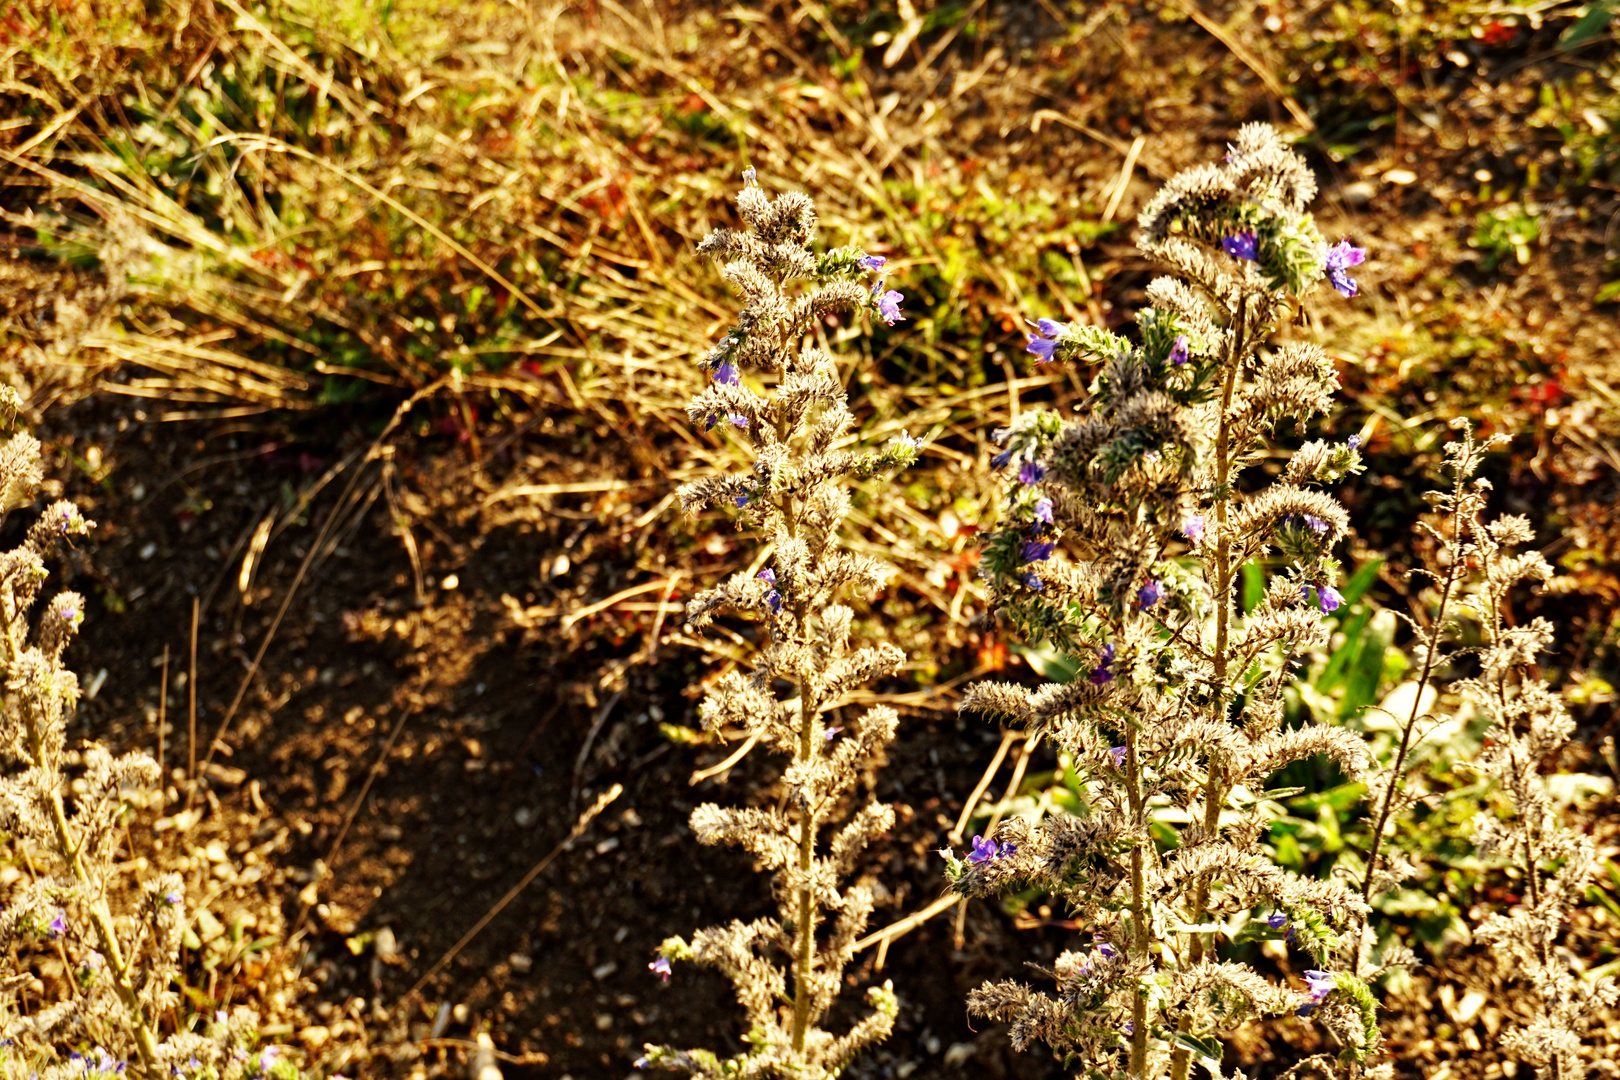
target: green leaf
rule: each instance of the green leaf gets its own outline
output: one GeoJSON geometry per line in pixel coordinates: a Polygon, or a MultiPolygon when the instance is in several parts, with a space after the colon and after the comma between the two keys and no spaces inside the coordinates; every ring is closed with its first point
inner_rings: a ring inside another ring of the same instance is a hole
{"type": "Polygon", "coordinates": [[[1265,575],[1259,563],[1251,560],[1242,566],[1243,585],[1241,601],[1244,613],[1248,614],[1257,608],[1264,598],[1266,590],[1265,575]]]}
{"type": "Polygon", "coordinates": [[[1340,591],[1345,604],[1352,604],[1362,597],[1378,577],[1378,571],[1384,560],[1375,557],[1360,566],[1340,591]]]}
{"type": "Polygon", "coordinates": [[[1009,646],[1010,650],[1024,658],[1033,670],[1044,678],[1054,682],[1065,683],[1071,682],[1079,671],[1079,663],[1072,658],[1060,653],[1048,643],[1034,646],[1017,643],[1009,646]]]}
{"type": "Polygon", "coordinates": [[[1370,609],[1359,612],[1344,628],[1345,640],[1329,659],[1321,677],[1317,680],[1315,688],[1318,692],[1326,694],[1338,686],[1346,668],[1360,649],[1362,634],[1373,613],[1370,609]]]}
{"type": "Polygon", "coordinates": [[[1213,1075],[1218,1077],[1223,1050],[1219,1041],[1212,1037],[1199,1038],[1188,1033],[1166,1031],[1165,1036],[1170,1043],[1183,1047],[1191,1052],[1197,1064],[1211,1071],[1213,1075]]]}
{"type": "Polygon", "coordinates": [[[1594,300],[1598,303],[1606,303],[1620,297],[1620,278],[1602,286],[1595,295],[1594,300]]]}
{"type": "Polygon", "coordinates": [[[1598,0],[1587,12],[1573,23],[1560,37],[1558,42],[1559,48],[1565,51],[1571,51],[1593,40],[1603,33],[1614,16],[1615,10],[1613,0],[1598,0]]]}
{"type": "Polygon", "coordinates": [[[1346,681],[1346,693],[1337,713],[1341,719],[1353,716],[1377,700],[1383,678],[1385,657],[1394,637],[1396,621],[1392,613],[1380,612],[1372,621],[1362,641],[1362,645],[1350,668],[1346,681]]]}

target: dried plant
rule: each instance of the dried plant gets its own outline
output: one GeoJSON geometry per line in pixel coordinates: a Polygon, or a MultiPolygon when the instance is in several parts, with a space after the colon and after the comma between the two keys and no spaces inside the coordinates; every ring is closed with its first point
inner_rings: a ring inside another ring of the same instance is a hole
{"type": "MultiPolygon", "coordinates": [[[[1464,421],[1462,437],[1446,448],[1452,489],[1429,494],[1442,524],[1422,526],[1440,543],[1440,572],[1423,571],[1442,588],[1442,603],[1455,594],[1458,613],[1478,622],[1480,646],[1460,651],[1476,660],[1478,672],[1453,684],[1453,690],[1473,701],[1489,720],[1485,748],[1476,762],[1453,767],[1492,779],[1508,805],[1504,815],[1480,814],[1474,820],[1474,842],[1482,855],[1500,860],[1518,880],[1523,901],[1507,913],[1491,913],[1475,930],[1476,941],[1491,947],[1502,967],[1520,972],[1539,997],[1540,1013],[1529,1025],[1504,1034],[1504,1049],[1537,1067],[1542,1080],[1581,1080],[1587,1073],[1581,1035],[1586,1020],[1620,1001],[1620,989],[1612,978],[1585,979],[1554,948],[1571,910],[1580,903],[1602,864],[1593,837],[1567,827],[1541,773],[1564,749],[1575,726],[1562,701],[1536,672],[1536,659],[1554,640],[1553,624],[1541,616],[1520,627],[1506,621],[1512,592],[1523,584],[1548,582],[1554,572],[1539,552],[1513,550],[1535,538],[1528,519],[1508,514],[1484,522],[1491,484],[1476,476],[1484,452],[1508,441],[1503,434],[1478,444],[1464,421]]],[[[1394,784],[1386,784],[1376,841],[1393,804],[1401,812],[1394,784]]],[[[1433,656],[1447,623],[1442,617],[1431,625],[1429,652],[1433,656]]]]}
{"type": "Polygon", "coordinates": [[[1340,606],[1333,546],[1347,534],[1347,512],[1322,488],[1361,468],[1356,443],[1309,441],[1287,456],[1270,442],[1280,421],[1302,424],[1330,409],[1338,379],[1322,349],[1306,343],[1270,344],[1307,292],[1324,278],[1346,297],[1357,291],[1347,272],[1364,254],[1347,243],[1327,246],[1306,209],[1317,188],[1306,166],[1263,124],[1243,127],[1222,165],[1193,168],[1174,177],[1141,215],[1139,246],[1174,272],[1150,283],[1135,342],[1098,328],[1040,321],[1027,347],[1042,360],[1083,360],[1101,365],[1077,420],[1032,411],[998,434],[997,465],[1014,471],[1002,524],[987,542],[983,560],[996,611],[1028,638],[1048,641],[1078,665],[1078,678],[1033,690],[1010,683],[979,683],[964,697],[963,709],[1006,717],[1064,748],[1077,771],[1084,812],[1034,822],[1011,818],[948,868],[954,889],[973,897],[1038,887],[1062,899],[1092,931],[1092,946],[1063,953],[1053,966],[1054,994],[1011,981],[982,987],[969,998],[970,1013],[1010,1023],[1015,1046],[1041,1041],[1094,1076],[1186,1077],[1193,1062],[1220,1076],[1220,1032],[1249,1018],[1293,1010],[1318,1017],[1339,1042],[1344,1071],[1358,1072],[1379,1041],[1374,1002],[1364,977],[1350,971],[1366,901],[1342,881],[1305,879],[1273,865],[1257,841],[1279,810],[1266,780],[1289,763],[1322,754],[1355,779],[1369,764],[1363,739],[1335,727],[1285,727],[1283,696],[1297,657],[1328,642],[1323,614],[1340,606]],[[1215,953],[1222,937],[1286,939],[1315,963],[1298,990],[1215,953]],[[1275,571],[1261,601],[1245,614],[1237,601],[1241,566],[1268,557],[1275,571]],[[1279,476],[1260,466],[1287,457],[1279,476]]]}
{"type": "MultiPolygon", "coordinates": [[[[127,1065],[146,1078],[182,1076],[192,1080],[232,1080],[291,1070],[272,1047],[250,1056],[257,1020],[247,1008],[218,1014],[203,1032],[181,1030],[162,1040],[160,1028],[178,1001],[179,951],[186,924],[186,898],[181,877],[167,872],[136,883],[117,862],[131,798],[158,781],[158,765],[142,752],[115,757],[97,743],[69,750],[65,730],[79,695],[77,678],[61,663],[64,650],[83,620],[84,599],[71,591],[57,594],[45,607],[34,630],[28,620],[48,576],[44,565],[59,540],[85,535],[92,526],[69,501],[58,501],[34,522],[19,545],[0,554],[0,751],[9,766],[0,781],[0,820],[12,858],[32,870],[7,896],[0,917],[0,940],[17,964],[0,983],[0,1076],[69,1080],[122,1073],[127,1065]],[[53,952],[64,969],[43,999],[25,994],[34,962],[53,952]]],[[[0,522],[35,501],[43,480],[39,442],[16,425],[21,403],[14,389],[0,389],[0,420],[10,435],[0,446],[0,522]]]]}
{"type": "Polygon", "coordinates": [[[888,573],[882,562],[844,550],[837,533],[850,507],[845,481],[901,469],[915,461],[919,444],[905,435],[878,451],[843,450],[854,421],[832,356],[809,340],[825,315],[870,307],[889,324],[900,320],[901,293],[861,282],[886,261],[849,247],[814,255],[808,248],[816,219],[811,199],[793,191],[770,199],[749,170],[737,204],[751,231],[716,230],[698,248],[722,261],[722,274],[745,298],[737,324],[703,362],[712,382],[687,408],[694,425],[731,432],[751,451],[752,464],[743,471],[721,471],[681,489],[688,514],[713,506],[731,509],[770,544],[763,570],[742,573],[694,598],[687,607],[688,625],[701,628],[725,611],[759,617],[766,636],[752,673],[728,672],[713,684],[699,711],[710,732],[738,733],[789,757],[779,804],[770,808],[699,806],[690,821],[700,842],[743,846],[772,877],[781,917],[735,923],[664,941],[651,968],[668,979],[671,961],[692,961],[718,969],[731,980],[750,1024],[748,1053],[725,1061],[712,1052],[647,1045],[643,1063],[706,1077],[833,1077],[864,1048],[888,1035],[898,1005],[890,984],[867,991],[873,1011],[840,1036],[821,1027],[873,905],[864,885],[841,888],[865,847],[893,824],[892,808],[856,798],[858,780],[878,764],[897,727],[895,711],[879,706],[839,728],[823,719],[854,689],[899,669],[904,655],[890,644],[851,649],[852,610],[841,599],[879,587],[888,573]],[[774,382],[763,396],[742,380],[746,371],[774,382]]]}

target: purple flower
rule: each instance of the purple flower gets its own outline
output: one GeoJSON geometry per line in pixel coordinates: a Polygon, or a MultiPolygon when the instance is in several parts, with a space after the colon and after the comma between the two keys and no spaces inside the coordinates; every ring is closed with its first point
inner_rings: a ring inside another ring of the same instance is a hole
{"type": "Polygon", "coordinates": [[[1068,329],[1067,325],[1053,320],[1043,318],[1038,320],[1036,324],[1040,334],[1052,338],[1058,338],[1068,329]]]}
{"type": "Polygon", "coordinates": [[[824,740],[830,743],[844,730],[841,726],[835,726],[827,728],[824,734],[824,740]]]}
{"type": "Polygon", "coordinates": [[[59,911],[53,920],[48,924],[47,929],[49,935],[52,939],[59,937],[67,931],[67,925],[65,921],[65,912],[59,911]]]}
{"type": "Polygon", "coordinates": [[[1115,768],[1120,769],[1124,767],[1127,755],[1127,747],[1123,746],[1109,748],[1107,752],[1112,760],[1115,768]]]}
{"type": "Polygon", "coordinates": [[[899,308],[899,303],[904,300],[904,296],[901,292],[894,290],[883,291],[884,280],[879,280],[873,290],[873,298],[880,316],[886,324],[892,326],[896,321],[906,321],[899,308]]]}
{"type": "Polygon", "coordinates": [[[281,1048],[276,1046],[269,1046],[262,1050],[258,1059],[259,1068],[262,1073],[269,1073],[276,1063],[281,1052],[281,1048]]]}
{"type": "Polygon", "coordinates": [[[748,417],[736,413],[728,414],[727,420],[734,426],[741,429],[747,429],[750,425],[750,421],[748,417]]]}
{"type": "Polygon", "coordinates": [[[1337,590],[1330,585],[1322,585],[1317,588],[1317,594],[1321,609],[1328,614],[1337,610],[1343,603],[1343,597],[1337,590]]]}
{"type": "Polygon", "coordinates": [[[1346,444],[1349,449],[1354,450],[1360,446],[1362,439],[1359,434],[1353,434],[1347,439],[1346,444]]]}
{"type": "Polygon", "coordinates": [[[1095,685],[1102,685],[1112,680],[1114,676],[1110,669],[1115,657],[1116,648],[1112,643],[1102,647],[1099,665],[1090,673],[1089,680],[1095,685]]]}
{"type": "Polygon", "coordinates": [[[1009,448],[994,455],[991,459],[991,467],[998,470],[1006,466],[1011,460],[1013,453],[1013,449],[1009,448]]]}
{"type": "MultiPolygon", "coordinates": [[[[765,592],[763,599],[773,614],[779,614],[782,606],[781,594],[774,587],[765,592]]],[[[776,576],[773,570],[767,567],[756,574],[757,578],[772,586],[776,585],[776,576]]]]}
{"type": "Polygon", "coordinates": [[[995,445],[1000,446],[1005,444],[1011,433],[1011,429],[1003,427],[993,429],[991,435],[991,440],[995,445]]]}
{"type": "Polygon", "coordinates": [[[1189,358],[1188,347],[1188,335],[1182,334],[1177,336],[1168,357],[1171,364],[1175,366],[1181,366],[1187,363],[1189,358]]]}
{"type": "Polygon", "coordinates": [[[981,865],[990,861],[997,857],[998,853],[997,844],[976,834],[973,839],[972,848],[967,857],[968,862],[975,865],[981,865]]]}
{"type": "Polygon", "coordinates": [[[635,1060],[633,1067],[639,1070],[647,1068],[650,1064],[649,1058],[644,1056],[635,1060]]]}
{"type": "Polygon", "coordinates": [[[1322,519],[1311,515],[1305,515],[1303,519],[1307,527],[1318,534],[1325,534],[1329,528],[1328,524],[1322,519]]]}
{"type": "Polygon", "coordinates": [[[743,171],[742,176],[745,184],[751,184],[756,181],[757,175],[755,168],[749,167],[743,171]]]}
{"type": "Polygon", "coordinates": [[[1110,959],[1117,957],[1119,955],[1119,951],[1106,941],[1094,935],[1094,944],[1097,952],[1104,957],[1110,959]]]}
{"type": "Polygon", "coordinates": [[[1151,580],[1138,590],[1138,602],[1141,609],[1146,610],[1152,607],[1162,598],[1163,590],[1159,580],[1151,580]]]}
{"type": "Polygon", "coordinates": [[[179,905],[183,900],[183,894],[178,890],[172,890],[164,895],[163,899],[171,905],[179,905]]]}
{"type": "Polygon", "coordinates": [[[1185,520],[1182,531],[1184,535],[1189,542],[1195,545],[1199,543],[1205,527],[1207,519],[1201,515],[1191,515],[1185,520]]]}
{"type": "Polygon", "coordinates": [[[887,261],[885,257],[876,255],[869,255],[863,253],[857,261],[858,265],[863,269],[869,271],[874,271],[881,270],[885,265],[887,261]]]}
{"type": "Polygon", "coordinates": [[[747,493],[736,495],[734,501],[737,508],[744,508],[749,505],[751,499],[751,495],[747,493]]]}
{"type": "Polygon", "coordinates": [[[1048,560],[1055,549],[1055,542],[1032,540],[1024,544],[1021,553],[1022,562],[1028,563],[1048,560]]]}
{"type": "Polygon", "coordinates": [[[1026,344],[1026,351],[1037,356],[1036,362],[1037,366],[1050,362],[1054,359],[1054,352],[1058,343],[1054,340],[1034,335],[1030,335],[1026,344]]]}
{"type": "Polygon", "coordinates": [[[712,377],[714,382],[725,385],[737,385],[740,381],[740,370],[734,362],[727,360],[720,364],[712,377]]]}
{"type": "Polygon", "coordinates": [[[1296,1011],[1298,1016],[1308,1016],[1327,996],[1335,988],[1336,978],[1332,973],[1316,970],[1306,970],[1303,974],[1307,982],[1306,992],[1309,998],[1308,1002],[1296,1011]]]}
{"type": "Polygon", "coordinates": [[[1289,918],[1284,913],[1278,912],[1267,917],[1266,922],[1274,930],[1286,929],[1285,940],[1290,941],[1294,940],[1296,933],[1290,922],[1289,918]]]}
{"type": "Polygon", "coordinates": [[[1257,261],[1257,237],[1253,231],[1247,231],[1222,239],[1222,246],[1224,251],[1233,258],[1250,261],[1257,261]]]}
{"type": "Polygon", "coordinates": [[[1040,578],[1033,572],[1025,572],[1020,579],[1024,585],[1034,591],[1044,591],[1044,585],[1040,578]]]}
{"type": "Polygon", "coordinates": [[[1346,298],[1354,297],[1358,290],[1356,282],[1346,274],[1346,269],[1360,264],[1365,260],[1366,251],[1351,245],[1348,240],[1342,240],[1327,251],[1324,260],[1324,268],[1331,285],[1346,298]]]}
{"type": "Polygon", "coordinates": [[[1051,497],[1043,496],[1036,501],[1033,512],[1035,521],[1045,525],[1052,525],[1054,521],[1053,514],[1054,505],[1051,497]]]}
{"type": "Polygon", "coordinates": [[[672,972],[670,963],[668,959],[661,956],[648,965],[649,970],[660,977],[667,984],[672,972]]]}
{"type": "Polygon", "coordinates": [[[1046,471],[1045,467],[1034,461],[1027,461],[1022,466],[1018,474],[1018,481],[1025,485],[1032,485],[1039,482],[1044,478],[1046,471]]]}

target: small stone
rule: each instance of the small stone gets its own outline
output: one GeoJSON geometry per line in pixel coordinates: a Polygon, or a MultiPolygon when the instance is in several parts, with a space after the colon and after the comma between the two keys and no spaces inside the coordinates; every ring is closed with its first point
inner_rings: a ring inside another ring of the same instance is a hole
{"type": "Polygon", "coordinates": [[[618,964],[614,961],[609,961],[592,969],[591,973],[593,978],[598,981],[604,980],[614,974],[618,969],[618,964]]]}
{"type": "Polygon", "coordinates": [[[1361,180],[1346,185],[1340,192],[1340,198],[1347,206],[1358,208],[1368,205],[1376,194],[1376,187],[1371,181],[1361,180]]]}
{"type": "Polygon", "coordinates": [[[1398,168],[1384,172],[1382,179],[1386,182],[1394,185],[1403,186],[1409,185],[1415,182],[1417,178],[1416,174],[1409,170],[1398,168]]]}
{"type": "Polygon", "coordinates": [[[608,1013],[602,1013],[595,1016],[595,1025],[598,1031],[608,1031],[612,1026],[614,1021],[612,1015],[608,1013]]]}
{"type": "Polygon", "coordinates": [[[400,955],[396,936],[390,927],[384,926],[376,932],[373,942],[374,953],[378,958],[387,961],[400,955]]]}
{"type": "Polygon", "coordinates": [[[535,822],[537,815],[533,807],[518,807],[514,812],[514,821],[521,828],[527,828],[535,822]]]}
{"type": "Polygon", "coordinates": [[[466,1025],[470,1019],[470,1008],[464,1003],[458,1003],[452,1008],[451,1013],[453,1019],[457,1024],[466,1025]]]}
{"type": "Polygon", "coordinates": [[[524,974],[530,971],[532,967],[532,959],[529,955],[521,953],[512,953],[507,960],[511,968],[515,973],[524,974]]]}

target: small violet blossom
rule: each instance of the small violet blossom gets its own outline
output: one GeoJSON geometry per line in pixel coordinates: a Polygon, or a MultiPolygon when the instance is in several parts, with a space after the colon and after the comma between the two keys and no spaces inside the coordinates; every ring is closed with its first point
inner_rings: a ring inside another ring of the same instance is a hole
{"type": "Polygon", "coordinates": [[[1041,524],[1049,526],[1054,523],[1053,511],[1054,505],[1051,497],[1043,496],[1036,501],[1033,512],[1035,521],[1041,524]]]}
{"type": "Polygon", "coordinates": [[[1056,546],[1055,542],[1032,540],[1024,544],[1021,553],[1021,560],[1026,563],[1045,561],[1049,559],[1056,546]]]}
{"type": "Polygon", "coordinates": [[[184,899],[183,894],[178,890],[172,890],[165,894],[163,898],[165,902],[171,905],[179,905],[184,899]]]}
{"type": "Polygon", "coordinates": [[[969,864],[980,865],[1016,854],[1017,846],[1009,842],[998,843],[975,834],[971,850],[967,857],[969,864]]]}
{"type": "Polygon", "coordinates": [[[779,614],[782,606],[782,599],[779,591],[775,588],[776,582],[776,576],[771,568],[766,567],[757,574],[757,578],[772,586],[764,595],[764,599],[773,614],[779,614]]]}
{"type": "Polygon", "coordinates": [[[1282,930],[1286,929],[1285,940],[1290,941],[1294,940],[1296,933],[1287,915],[1277,912],[1267,917],[1266,922],[1273,930],[1282,930]]]}
{"type": "Polygon", "coordinates": [[[1115,645],[1109,644],[1102,647],[1099,665],[1090,673],[1089,680],[1093,685],[1102,685],[1112,680],[1114,676],[1111,667],[1115,657],[1116,649],[1115,645]]]}
{"type": "Polygon", "coordinates": [[[1189,361],[1188,335],[1182,334],[1177,336],[1168,357],[1169,362],[1174,366],[1183,366],[1189,361]]]}
{"type": "Polygon", "coordinates": [[[899,308],[899,303],[904,300],[904,294],[895,290],[884,290],[884,282],[881,278],[874,287],[872,293],[874,302],[881,317],[887,325],[891,326],[898,321],[906,321],[899,308]]]}
{"type": "Polygon", "coordinates": [[[1358,292],[1357,283],[1345,273],[1348,268],[1361,264],[1365,260],[1366,250],[1351,245],[1348,240],[1342,240],[1328,250],[1324,259],[1324,269],[1331,285],[1345,298],[1353,298],[1358,292]]]}
{"type": "Polygon", "coordinates": [[[1347,439],[1346,444],[1349,449],[1354,450],[1358,449],[1362,441],[1360,434],[1353,434],[1347,439]]]}
{"type": "Polygon", "coordinates": [[[65,912],[59,911],[53,920],[48,924],[47,929],[50,938],[54,939],[67,932],[67,925],[65,919],[65,912]]]}
{"type": "Polygon", "coordinates": [[[1057,346],[1057,341],[1036,335],[1029,335],[1026,345],[1026,351],[1036,356],[1036,363],[1037,367],[1054,360],[1054,352],[1057,346]]]}
{"type": "Polygon", "coordinates": [[[1013,450],[1008,448],[992,456],[991,461],[992,468],[998,470],[1006,466],[1010,461],[1013,455],[1013,450]]]}
{"type": "Polygon", "coordinates": [[[836,738],[843,730],[842,726],[835,726],[827,728],[823,735],[825,741],[829,743],[835,740],[836,738]]]}
{"type": "Polygon", "coordinates": [[[1109,748],[1107,752],[1111,759],[1115,768],[1120,769],[1124,768],[1127,755],[1127,747],[1123,746],[1109,748]]]}
{"type": "Polygon", "coordinates": [[[1203,515],[1190,515],[1185,521],[1182,529],[1183,534],[1190,543],[1196,545],[1200,542],[1207,520],[1203,515]]]}
{"type": "Polygon", "coordinates": [[[714,383],[726,385],[737,385],[740,381],[740,372],[738,366],[733,362],[728,360],[721,363],[712,376],[714,383]]]}
{"type": "Polygon", "coordinates": [[[1305,515],[1303,519],[1305,525],[1317,534],[1325,534],[1329,528],[1328,524],[1322,519],[1311,515],[1305,515]]]}
{"type": "Polygon", "coordinates": [[[1332,585],[1320,585],[1316,586],[1304,585],[1302,589],[1302,597],[1306,602],[1310,601],[1313,587],[1321,610],[1327,613],[1331,613],[1337,610],[1344,602],[1342,595],[1332,585]]]}
{"type": "Polygon", "coordinates": [[[1298,1016],[1309,1016],[1334,988],[1336,980],[1332,973],[1316,970],[1308,970],[1303,973],[1308,985],[1306,990],[1309,1000],[1296,1011],[1298,1016]]]}
{"type": "Polygon", "coordinates": [[[1018,474],[1018,481],[1025,485],[1032,485],[1041,481],[1046,473],[1045,467],[1034,461],[1027,461],[1021,467],[1018,474]]]}
{"type": "Polygon", "coordinates": [[[1040,578],[1033,572],[1025,572],[1020,579],[1024,585],[1034,591],[1040,592],[1044,590],[1044,585],[1040,578]]]}
{"type": "Polygon", "coordinates": [[[1147,584],[1140,588],[1137,595],[1138,602],[1141,609],[1146,610],[1151,608],[1163,597],[1163,588],[1158,580],[1150,580],[1147,584]]]}
{"type": "Polygon", "coordinates": [[[862,254],[857,261],[858,265],[864,270],[871,271],[877,271],[882,269],[886,264],[886,257],[875,255],[862,254]]]}
{"type": "Polygon", "coordinates": [[[1222,248],[1230,256],[1234,258],[1249,261],[1258,261],[1258,246],[1256,234],[1252,231],[1247,231],[1222,239],[1222,248]]]}
{"type": "Polygon", "coordinates": [[[648,965],[649,970],[660,977],[663,982],[667,983],[672,973],[670,962],[666,957],[659,957],[648,965]]]}
{"type": "Polygon", "coordinates": [[[281,1053],[281,1048],[277,1046],[264,1047],[259,1054],[258,1062],[261,1073],[269,1073],[276,1063],[281,1053]]]}
{"type": "Polygon", "coordinates": [[[1120,955],[1119,950],[1114,947],[1106,941],[1093,934],[1094,945],[1097,952],[1104,957],[1110,959],[1116,958],[1120,955]]]}
{"type": "Polygon", "coordinates": [[[743,171],[742,176],[745,184],[751,184],[756,182],[757,173],[755,168],[749,167],[743,171]]]}
{"type": "Polygon", "coordinates": [[[751,495],[747,493],[736,495],[734,501],[737,508],[744,508],[748,506],[751,500],[751,495]]]}

